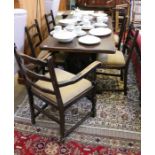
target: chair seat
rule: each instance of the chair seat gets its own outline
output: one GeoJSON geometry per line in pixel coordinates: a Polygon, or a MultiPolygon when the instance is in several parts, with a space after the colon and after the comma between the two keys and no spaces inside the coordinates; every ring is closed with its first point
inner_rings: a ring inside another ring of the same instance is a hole
{"type": "Polygon", "coordinates": [[[103,53],[98,54],[97,59],[97,60],[101,61],[103,65],[111,67],[123,67],[125,64],[125,60],[124,56],[122,52],[117,50],[115,54],[101,54],[103,53]]]}
{"type": "Polygon", "coordinates": [[[119,41],[119,37],[118,34],[114,34],[113,36],[115,44],[117,45],[119,41]]]}
{"type": "Polygon", "coordinates": [[[49,53],[49,51],[47,50],[41,50],[38,56],[36,57],[39,59],[44,59],[44,57],[46,57],[49,53]]]}
{"type": "MultiPolygon", "coordinates": [[[[91,87],[92,85],[90,81],[85,79],[83,79],[75,83],[68,86],[62,87],[61,86],[60,91],[62,98],[63,104],[64,104],[71,100],[78,95],[83,92],[87,89],[91,87]]],[[[75,75],[71,73],[70,73],[58,68],[56,68],[55,71],[58,82],[68,80],[74,77],[75,75]]],[[[53,86],[52,86],[51,82],[47,82],[40,80],[36,82],[37,85],[41,87],[46,88],[53,90],[53,86]]],[[[55,102],[56,104],[56,99],[55,95],[47,93],[44,93],[40,92],[45,95],[45,97],[55,102]]],[[[49,76],[49,73],[47,73],[46,76],[49,76]]]]}

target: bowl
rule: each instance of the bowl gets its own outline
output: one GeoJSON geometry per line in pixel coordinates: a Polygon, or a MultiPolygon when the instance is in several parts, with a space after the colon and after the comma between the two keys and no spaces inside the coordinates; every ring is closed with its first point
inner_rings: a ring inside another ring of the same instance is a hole
{"type": "Polygon", "coordinates": [[[64,31],[66,30],[56,33],[53,34],[53,39],[54,37],[57,41],[65,43],[70,42],[76,37],[76,34],[74,32],[64,31]]]}

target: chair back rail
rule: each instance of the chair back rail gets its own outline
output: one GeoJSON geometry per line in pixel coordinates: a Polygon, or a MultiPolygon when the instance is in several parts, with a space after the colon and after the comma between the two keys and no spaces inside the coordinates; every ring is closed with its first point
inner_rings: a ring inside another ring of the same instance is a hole
{"type": "MultiPolygon", "coordinates": [[[[31,88],[33,91],[32,87],[36,89],[38,89],[38,91],[40,91],[44,93],[47,93],[55,95],[55,93],[56,93],[54,88],[56,87],[53,86],[53,90],[51,89],[50,89],[42,87],[36,84],[36,81],[40,80],[42,81],[51,82],[51,87],[52,89],[52,84],[53,85],[55,85],[55,83],[53,84],[53,81],[52,83],[53,78],[49,77],[51,76],[48,77],[45,75],[40,74],[35,71],[37,70],[32,70],[27,67],[28,66],[24,64],[24,61],[27,60],[27,62],[32,63],[35,65],[47,66],[47,62],[45,62],[41,60],[39,60],[35,58],[33,58],[29,56],[22,54],[16,52],[16,48],[15,51],[15,56],[17,60],[18,65],[19,65],[21,72],[22,70],[22,74],[24,77],[26,86],[29,88],[31,88]]],[[[61,99],[61,96],[60,97],[61,99]]]]}
{"type": "Polygon", "coordinates": [[[136,42],[139,32],[138,30],[134,30],[136,29],[134,28],[132,22],[129,27],[129,28],[127,36],[125,43],[123,47],[123,51],[122,49],[123,54],[126,54],[126,52],[128,56],[127,57],[126,62],[126,66],[125,64],[126,68],[128,68],[127,65],[128,67],[133,51],[134,47],[135,49],[136,42]]]}
{"type": "Polygon", "coordinates": [[[121,27],[119,34],[119,39],[117,47],[119,51],[121,47],[121,43],[123,39],[124,34],[126,30],[126,28],[127,18],[125,14],[124,16],[121,27]]]}
{"type": "Polygon", "coordinates": [[[33,57],[37,57],[36,54],[36,48],[38,48],[38,47],[43,40],[41,34],[41,33],[37,19],[33,20],[36,22],[29,27],[25,27],[25,31],[27,36],[29,45],[31,50],[31,53],[33,57]]]}
{"type": "Polygon", "coordinates": [[[45,14],[45,18],[48,30],[49,34],[54,28],[54,27],[56,24],[53,13],[52,9],[50,12],[51,13],[45,14]]]}

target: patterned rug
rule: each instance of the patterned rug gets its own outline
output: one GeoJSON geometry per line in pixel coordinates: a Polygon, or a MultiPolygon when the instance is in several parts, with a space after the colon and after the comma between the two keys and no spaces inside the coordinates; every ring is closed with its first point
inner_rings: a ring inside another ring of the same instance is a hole
{"type": "MultiPolygon", "coordinates": [[[[121,92],[102,92],[102,94],[97,94],[97,98],[96,109],[97,113],[95,118],[89,118],[81,125],[71,134],[67,138],[67,140],[75,140],[83,143],[84,144],[99,145],[108,146],[112,146],[116,148],[122,147],[130,149],[132,148],[140,151],[141,123],[141,114],[138,88],[137,88],[134,74],[132,64],[130,64],[128,80],[128,95],[126,96],[121,92]]],[[[59,138],[59,126],[54,122],[50,120],[42,115],[39,116],[36,122],[36,125],[32,126],[30,122],[30,116],[28,100],[27,95],[23,102],[18,108],[15,114],[15,128],[19,131],[24,131],[30,133],[35,133],[46,136],[50,136],[59,138]]],[[[91,108],[91,103],[87,98],[83,98],[75,105],[70,108],[66,113],[66,128],[69,128],[76,121],[82,117],[85,112],[91,108]]],[[[122,87],[122,83],[114,77],[114,78],[105,77],[102,75],[97,76],[97,84],[98,90],[107,87],[122,87]]],[[[37,98],[35,98],[35,104],[42,106],[45,104],[37,98]]],[[[56,117],[57,115],[55,109],[47,109],[50,113],[54,113],[56,117]]]]}
{"type": "Polygon", "coordinates": [[[60,143],[58,140],[58,139],[50,137],[45,137],[35,134],[29,134],[15,130],[14,134],[15,136],[15,142],[14,149],[15,155],[139,155],[141,154],[139,151],[131,149],[122,148],[117,148],[107,147],[99,145],[98,146],[84,145],[76,141],[65,141],[65,143],[60,143]]]}

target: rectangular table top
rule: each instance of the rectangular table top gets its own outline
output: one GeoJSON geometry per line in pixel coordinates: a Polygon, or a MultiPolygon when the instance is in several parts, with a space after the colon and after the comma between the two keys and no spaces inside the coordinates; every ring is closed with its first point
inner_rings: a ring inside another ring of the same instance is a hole
{"type": "MultiPolygon", "coordinates": [[[[41,43],[40,48],[42,50],[59,51],[65,52],[80,53],[101,53],[114,54],[116,50],[115,45],[114,39],[113,37],[113,33],[110,34],[110,35],[102,37],[99,38],[101,38],[101,42],[99,44],[93,45],[85,45],[78,42],[78,37],[73,40],[72,42],[66,43],[61,43],[59,42],[50,35],[41,43]]],[[[108,27],[112,29],[112,22],[111,18],[109,18],[108,23],[108,27]]]]}

